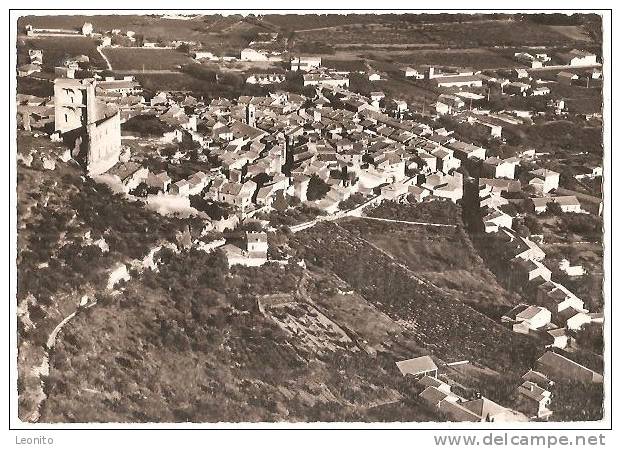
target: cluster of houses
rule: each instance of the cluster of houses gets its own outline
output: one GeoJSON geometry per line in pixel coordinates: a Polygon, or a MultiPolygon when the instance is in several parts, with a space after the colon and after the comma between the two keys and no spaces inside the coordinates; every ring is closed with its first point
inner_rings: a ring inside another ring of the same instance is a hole
{"type": "MultiPolygon", "coordinates": [[[[588,384],[603,382],[603,376],[557,352],[548,350],[536,360],[535,366],[524,374],[521,378],[522,383],[516,387],[512,408],[505,407],[477,393],[471,398],[467,399],[456,392],[454,386],[459,384],[452,380],[446,372],[438,376],[439,369],[433,359],[427,355],[396,362],[396,366],[402,375],[413,382],[419,398],[433,409],[443,414],[453,421],[466,422],[510,422],[532,420],[548,420],[553,413],[550,408],[553,398],[552,390],[556,382],[571,381],[588,384]]],[[[469,362],[465,361],[447,365],[447,366],[469,362]]]]}
{"type": "Polygon", "coordinates": [[[43,51],[39,49],[29,49],[28,54],[29,62],[17,67],[17,72],[18,76],[23,77],[31,75],[42,71],[43,57],[43,51]]]}
{"type": "MultiPolygon", "coordinates": [[[[530,197],[523,195],[521,181],[514,179],[515,167],[519,165],[519,158],[511,158],[503,161],[496,158],[488,158],[482,162],[488,173],[495,177],[479,178],[479,198],[485,232],[496,233],[503,242],[511,269],[512,281],[519,283],[519,287],[536,290],[535,303],[516,307],[503,317],[503,321],[510,324],[515,332],[544,334],[551,347],[564,348],[569,347],[571,336],[589,324],[601,324],[601,314],[591,313],[584,308],[584,302],[562,285],[552,280],[552,271],[543,263],[546,253],[530,238],[521,236],[512,229],[515,215],[502,207],[516,201],[530,205],[534,213],[543,213],[551,202],[557,204],[563,213],[584,213],[577,198],[573,196],[558,196],[550,194],[559,187],[559,173],[543,168],[533,170],[528,173],[530,197]]],[[[564,260],[558,265],[560,269],[570,276],[580,276],[584,274],[583,268],[578,265],[572,266],[568,260],[564,260]]]]}
{"type": "Polygon", "coordinates": [[[341,202],[355,193],[397,200],[410,196],[420,202],[429,195],[457,202],[463,196],[463,175],[456,171],[465,159],[485,156],[484,149],[435,132],[428,126],[412,121],[393,118],[379,108],[377,102],[342,88],[319,87],[315,98],[307,99],[299,95],[279,92],[263,97],[240,97],[235,101],[216,99],[207,104],[187,97],[181,102],[164,93],[157,94],[144,110],[177,128],[175,132],[162,137],[173,144],[184,135],[197,143],[203,152],[198,157],[217,161],[216,167],[207,173],[198,172],[185,179],[170,179],[166,173],[153,173],[134,167],[131,174],[120,178],[128,191],[142,181],[164,194],[180,196],[201,195],[206,199],[226,203],[238,210],[239,214],[247,214],[258,208],[270,207],[280,191],[329,213],[337,212],[341,202]],[[309,202],[306,196],[311,177],[318,178],[330,187],[324,198],[309,202]],[[201,132],[196,131],[196,122],[201,123],[201,132]],[[192,103],[191,108],[183,106],[192,103]]]}
{"type": "Polygon", "coordinates": [[[470,399],[466,399],[455,392],[452,386],[453,382],[448,375],[444,374],[441,380],[438,376],[438,367],[430,356],[426,355],[407,360],[396,362],[397,367],[403,376],[415,383],[415,387],[420,391],[418,395],[420,399],[433,409],[445,415],[453,421],[466,422],[501,422],[527,420],[526,416],[514,410],[504,407],[489,399],[480,395],[470,399]]]}
{"type": "Polygon", "coordinates": [[[570,381],[587,384],[603,384],[603,376],[589,368],[584,366],[557,352],[547,350],[536,362],[535,367],[524,374],[521,378],[522,382],[517,389],[518,400],[517,407],[531,419],[547,420],[554,413],[549,408],[553,399],[552,388],[556,382],[570,381]]]}

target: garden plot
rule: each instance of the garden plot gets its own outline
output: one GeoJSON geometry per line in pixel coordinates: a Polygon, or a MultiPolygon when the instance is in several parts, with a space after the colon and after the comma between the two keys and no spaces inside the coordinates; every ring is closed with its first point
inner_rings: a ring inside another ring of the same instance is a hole
{"type": "Polygon", "coordinates": [[[324,353],[328,351],[333,352],[346,349],[356,352],[358,348],[345,332],[335,323],[310,304],[296,302],[291,302],[266,308],[266,314],[276,321],[281,328],[288,333],[300,339],[303,348],[311,352],[324,353]]]}

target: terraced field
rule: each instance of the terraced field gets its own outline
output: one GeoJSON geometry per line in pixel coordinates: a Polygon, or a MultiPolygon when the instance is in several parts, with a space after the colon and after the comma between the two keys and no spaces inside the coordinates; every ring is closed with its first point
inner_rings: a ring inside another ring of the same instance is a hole
{"type": "Polygon", "coordinates": [[[439,288],[416,274],[389,255],[360,237],[356,236],[335,223],[320,223],[314,227],[296,234],[292,245],[297,255],[310,263],[332,271],[346,282],[381,311],[412,332],[415,343],[443,360],[450,361],[469,359],[482,366],[509,373],[522,373],[530,367],[537,353],[537,342],[531,338],[515,334],[486,316],[474,310],[455,295],[439,288]]]}

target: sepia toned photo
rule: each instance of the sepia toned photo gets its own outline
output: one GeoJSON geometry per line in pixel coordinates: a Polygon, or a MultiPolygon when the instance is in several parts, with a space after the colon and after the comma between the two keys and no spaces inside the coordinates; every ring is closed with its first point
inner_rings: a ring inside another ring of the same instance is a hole
{"type": "Polygon", "coordinates": [[[605,138],[604,90],[611,56],[605,52],[602,12],[319,12],[153,11],[111,14],[94,11],[34,11],[16,16],[16,65],[9,70],[16,81],[16,167],[16,299],[17,416],[27,424],[122,423],[406,423],[513,424],[603,421],[609,368],[605,361],[609,272],[604,267],[604,172],[605,138]]]}

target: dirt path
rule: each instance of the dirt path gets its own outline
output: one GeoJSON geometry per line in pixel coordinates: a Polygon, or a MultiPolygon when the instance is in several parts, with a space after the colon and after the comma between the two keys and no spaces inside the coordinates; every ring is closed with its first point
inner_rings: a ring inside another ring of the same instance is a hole
{"type": "Polygon", "coordinates": [[[380,221],[384,222],[395,223],[426,226],[435,227],[441,227],[456,228],[457,225],[437,223],[411,221],[393,219],[377,218],[378,217],[361,216],[360,219],[380,221]]]}
{"type": "Polygon", "coordinates": [[[105,54],[101,49],[102,48],[101,46],[97,46],[96,49],[100,55],[101,55],[105,62],[108,70],[112,70],[112,67],[110,62],[108,58],[105,54]]]}
{"type": "MultiPolygon", "coordinates": [[[[74,311],[70,313],[61,320],[51,332],[48,336],[40,364],[31,369],[31,374],[39,379],[40,388],[37,388],[38,391],[35,397],[35,403],[30,412],[25,415],[26,421],[35,423],[39,421],[41,413],[41,408],[47,398],[45,391],[45,378],[49,376],[50,368],[49,359],[57,341],[58,336],[63,329],[68,324],[77,316],[79,312],[95,306],[98,302],[93,296],[90,301],[88,296],[84,295],[79,301],[76,300],[76,307],[74,311]]],[[[128,263],[130,266],[137,263],[141,263],[144,269],[152,267],[152,260],[154,253],[161,249],[163,245],[158,245],[153,248],[141,259],[134,259],[128,263]]],[[[111,277],[114,273],[114,264],[111,268],[112,272],[111,277]]]]}
{"type": "Polygon", "coordinates": [[[83,298],[78,304],[75,311],[66,316],[52,331],[47,338],[44,355],[41,360],[41,364],[31,369],[32,374],[39,379],[40,387],[39,394],[36,395],[36,402],[31,413],[26,416],[27,421],[35,423],[40,419],[41,408],[47,397],[45,393],[45,378],[49,376],[50,366],[49,360],[51,352],[55,346],[57,338],[62,329],[76,316],[81,309],[85,309],[94,306],[97,302],[96,300],[86,303],[83,298]]]}

